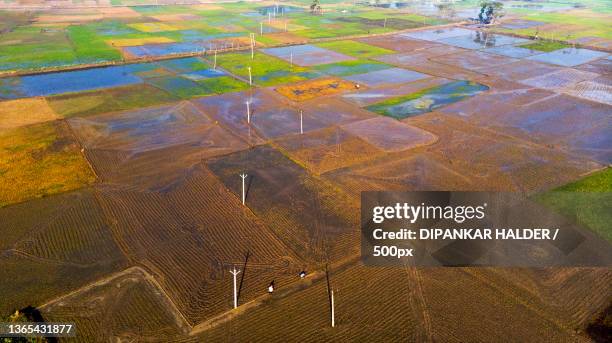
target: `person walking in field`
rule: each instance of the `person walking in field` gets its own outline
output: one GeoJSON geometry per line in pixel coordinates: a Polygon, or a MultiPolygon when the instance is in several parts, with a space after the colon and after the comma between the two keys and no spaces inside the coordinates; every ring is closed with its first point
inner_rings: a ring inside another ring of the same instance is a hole
{"type": "Polygon", "coordinates": [[[275,289],[274,280],[273,280],[268,287],[268,293],[271,294],[273,293],[275,289]]]}

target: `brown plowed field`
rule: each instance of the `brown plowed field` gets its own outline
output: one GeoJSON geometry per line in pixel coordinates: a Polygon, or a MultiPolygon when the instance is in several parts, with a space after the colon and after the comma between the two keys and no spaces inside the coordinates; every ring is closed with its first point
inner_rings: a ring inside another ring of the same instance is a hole
{"type": "Polygon", "coordinates": [[[382,159],[327,173],[323,176],[338,184],[356,199],[360,199],[360,193],[364,191],[378,191],[382,190],[395,191],[438,190],[471,190],[475,185],[467,176],[457,173],[447,161],[431,154],[420,152],[411,152],[409,157],[398,158],[395,154],[382,159]]]}
{"type": "Polygon", "coordinates": [[[249,175],[248,184],[247,205],[291,248],[294,253],[312,261],[324,261],[343,257],[356,252],[358,236],[358,211],[355,203],[333,185],[315,177],[270,146],[260,146],[253,149],[209,160],[208,167],[239,197],[241,193],[241,179],[239,175],[244,172],[249,175]]]}
{"type": "Polygon", "coordinates": [[[287,155],[297,163],[303,165],[315,174],[321,174],[333,170],[362,162],[383,154],[383,151],[375,147],[356,136],[349,133],[338,127],[332,127],[307,133],[303,135],[292,136],[275,142],[287,155]]]}
{"type": "Polygon", "coordinates": [[[132,261],[144,266],[152,272],[190,322],[194,323],[231,308],[231,275],[227,272],[232,265],[242,266],[246,252],[250,252],[249,262],[257,272],[247,269],[241,299],[245,301],[264,292],[268,283],[275,278],[281,283],[294,278],[301,264],[295,256],[288,253],[282,242],[245,208],[233,194],[229,193],[205,167],[200,166],[181,182],[161,192],[143,192],[101,187],[101,201],[109,218],[114,224],[113,229],[115,236],[132,261]]]}
{"type": "Polygon", "coordinates": [[[126,265],[126,261],[113,239],[109,224],[104,217],[93,190],[87,189],[82,191],[74,192],[28,202],[0,209],[0,220],[3,230],[2,248],[4,252],[0,256],[0,265],[3,279],[12,281],[0,283],[3,300],[0,304],[0,310],[4,313],[30,305],[35,305],[71,290],[126,265]]]}
{"type": "MultiPolygon", "coordinates": [[[[574,333],[574,327],[557,323],[554,312],[542,312],[532,303],[542,301],[535,295],[517,301],[514,294],[504,292],[471,274],[480,273],[482,269],[448,268],[409,269],[397,268],[369,268],[358,265],[331,275],[331,283],[335,293],[336,328],[329,328],[329,311],[326,287],[324,280],[305,290],[288,298],[271,297],[268,304],[247,312],[231,322],[217,327],[199,336],[203,340],[221,340],[226,337],[238,341],[248,341],[254,338],[264,338],[268,341],[281,341],[285,336],[295,340],[322,341],[379,341],[421,341],[430,340],[450,342],[461,342],[466,332],[477,341],[531,340],[534,335],[546,341],[562,341],[570,337],[572,341],[589,341],[581,334],[574,333]]],[[[542,306],[551,306],[547,298],[542,306]]],[[[510,274],[514,275],[521,271],[513,270],[510,274]]]]}
{"type": "Polygon", "coordinates": [[[136,338],[148,341],[163,342],[178,336],[186,329],[178,323],[159,290],[147,280],[141,271],[131,269],[106,281],[63,298],[59,301],[45,306],[41,312],[46,320],[52,322],[73,322],[76,326],[77,337],[79,342],[95,342],[115,340],[131,340],[136,338]]]}
{"type": "Polygon", "coordinates": [[[437,143],[429,147],[431,153],[440,159],[448,161],[454,171],[477,181],[480,189],[485,190],[510,190],[530,192],[548,189],[576,179],[584,173],[597,168],[598,164],[588,159],[573,155],[558,149],[505,135],[492,130],[484,130],[462,120],[436,113],[432,113],[425,116],[414,117],[407,120],[410,124],[424,129],[437,135],[440,139],[437,143]]]}

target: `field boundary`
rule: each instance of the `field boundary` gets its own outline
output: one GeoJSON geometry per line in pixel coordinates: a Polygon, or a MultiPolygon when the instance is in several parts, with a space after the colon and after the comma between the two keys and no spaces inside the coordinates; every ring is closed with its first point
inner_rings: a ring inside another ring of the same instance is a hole
{"type": "MultiPolygon", "coordinates": [[[[200,333],[207,331],[227,322],[251,310],[269,302],[270,299],[275,300],[281,299],[306,289],[311,286],[324,279],[326,274],[324,270],[318,270],[306,276],[305,280],[301,280],[279,290],[272,296],[268,294],[264,294],[239,306],[238,308],[226,311],[204,321],[193,325],[188,321],[179,309],[153,275],[152,275],[140,266],[132,266],[92,282],[79,288],[49,300],[37,307],[43,309],[51,307],[66,300],[91,290],[96,287],[107,285],[117,279],[134,274],[141,277],[158,291],[159,298],[174,318],[177,325],[182,331],[190,336],[194,336],[200,333]]],[[[331,267],[335,273],[343,271],[354,265],[358,264],[360,260],[359,256],[353,256],[335,263],[331,267]]]]}
{"type": "Polygon", "coordinates": [[[133,273],[141,274],[144,280],[148,282],[159,291],[160,298],[164,303],[174,318],[179,328],[188,328],[190,331],[192,327],[165,291],[153,276],[140,266],[133,266],[118,272],[117,272],[98,280],[65,294],[52,299],[37,307],[43,309],[51,306],[62,301],[88,291],[96,287],[105,285],[121,277],[129,275],[133,273]]]}

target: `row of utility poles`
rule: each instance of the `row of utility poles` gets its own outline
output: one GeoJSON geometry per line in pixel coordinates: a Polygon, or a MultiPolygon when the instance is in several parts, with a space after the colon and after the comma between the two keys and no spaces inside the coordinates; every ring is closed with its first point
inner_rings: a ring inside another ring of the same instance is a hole
{"type": "MultiPolygon", "coordinates": [[[[331,286],[328,267],[326,264],[325,270],[328,298],[330,313],[330,323],[331,327],[335,327],[335,313],[334,292],[331,286]]],[[[238,303],[239,293],[237,281],[237,275],[241,273],[241,270],[237,269],[234,265],[233,268],[229,270],[233,277],[233,307],[234,309],[238,308],[238,303]]],[[[274,282],[273,280],[268,289],[268,294],[274,292],[274,282]]],[[[300,278],[305,278],[305,272],[303,271],[299,274],[300,278]]],[[[248,252],[243,268],[246,269],[246,264],[248,260],[248,252]]],[[[244,273],[242,274],[243,278],[244,278],[244,273]]]]}
{"type": "MultiPolygon", "coordinates": [[[[229,271],[233,278],[233,307],[234,309],[238,308],[239,291],[237,277],[241,272],[244,279],[244,269],[246,269],[246,260],[242,270],[238,269],[234,266],[229,271]]],[[[326,276],[328,297],[330,312],[330,323],[331,327],[335,327],[335,316],[334,293],[330,285],[329,272],[326,264],[325,272],[326,276]]],[[[247,192],[246,185],[247,173],[244,172],[238,175],[241,177],[242,184],[241,201],[243,205],[246,205],[246,196],[247,192]]],[[[254,51],[256,44],[255,33],[250,33],[251,60],[254,60],[254,51]]],[[[251,105],[250,101],[246,101],[246,108],[247,122],[250,126],[251,120],[251,105]]],[[[276,17],[278,10],[278,5],[274,8],[274,12],[268,12],[268,24],[272,22],[272,17],[276,17]]],[[[303,127],[303,111],[299,109],[300,134],[304,134],[303,127]]],[[[252,71],[250,66],[247,67],[249,79],[249,85],[252,86],[252,71]]],[[[216,70],[217,60],[217,54],[215,49],[213,70],[216,70]]],[[[273,280],[268,289],[269,294],[274,291],[274,282],[273,280]]],[[[293,51],[290,54],[290,64],[293,68],[293,51]]],[[[260,34],[263,35],[263,22],[260,22],[260,34]]],[[[280,15],[284,16],[284,8],[280,7],[280,15]]],[[[305,273],[303,270],[299,276],[304,279],[305,273]]],[[[287,22],[285,22],[285,31],[287,31],[287,22]]]]}

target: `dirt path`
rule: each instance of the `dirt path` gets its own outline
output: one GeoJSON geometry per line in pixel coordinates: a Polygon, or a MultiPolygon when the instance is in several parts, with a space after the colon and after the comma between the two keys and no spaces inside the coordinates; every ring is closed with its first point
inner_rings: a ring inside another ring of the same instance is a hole
{"type": "MultiPolygon", "coordinates": [[[[266,299],[272,297],[268,294],[264,294],[246,303],[240,305],[238,308],[227,311],[194,326],[189,334],[191,336],[207,331],[227,322],[245,313],[266,303],[266,299]]],[[[305,279],[278,290],[274,294],[273,299],[281,299],[296,293],[316,283],[325,279],[325,271],[321,270],[310,274],[305,279]]],[[[346,259],[335,264],[330,267],[335,274],[359,263],[359,256],[355,256],[346,259]]]]}
{"type": "MultiPolygon", "coordinates": [[[[265,304],[265,300],[270,298],[270,294],[265,294],[245,303],[240,305],[238,308],[227,311],[198,324],[192,326],[179,309],[168,294],[155,278],[155,277],[140,266],[134,266],[105,277],[70,292],[49,300],[45,303],[38,306],[39,309],[43,310],[51,307],[61,302],[80,295],[97,287],[106,285],[122,277],[127,277],[132,276],[140,278],[149,283],[155,290],[156,294],[174,318],[177,325],[183,332],[192,336],[210,329],[227,322],[261,305],[265,304]]],[[[325,272],[321,270],[308,275],[305,279],[278,290],[274,295],[274,299],[279,299],[287,297],[308,287],[325,278],[325,272]]],[[[335,273],[346,269],[356,264],[359,260],[359,256],[353,256],[337,263],[332,266],[335,273]]]]}
{"type": "Polygon", "coordinates": [[[410,267],[406,266],[404,270],[406,274],[409,288],[409,300],[412,305],[413,313],[414,315],[422,325],[421,330],[416,332],[416,341],[424,341],[433,342],[433,327],[431,318],[428,310],[423,288],[423,283],[422,276],[417,267],[410,267]]]}

